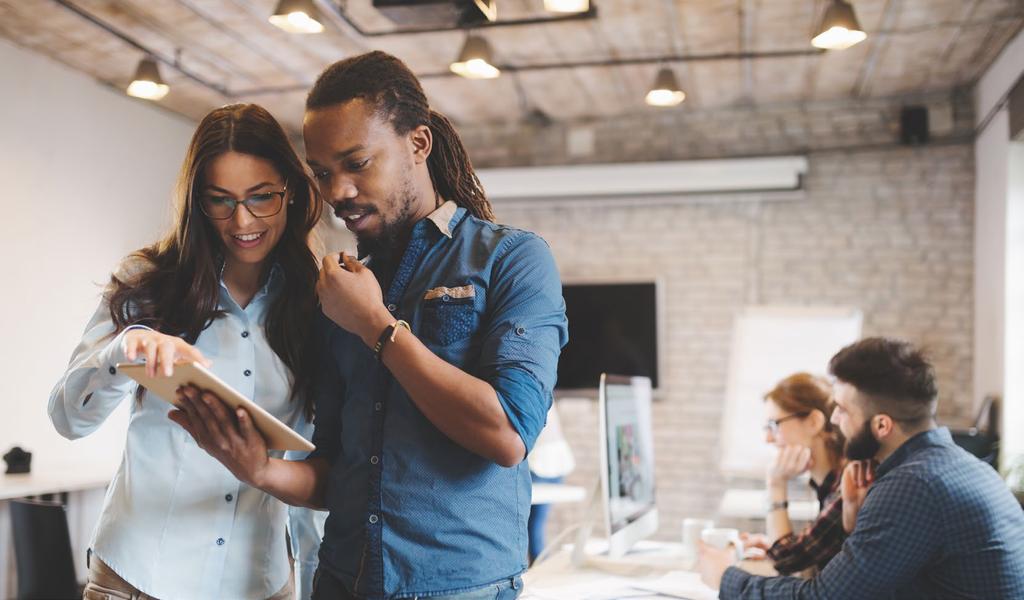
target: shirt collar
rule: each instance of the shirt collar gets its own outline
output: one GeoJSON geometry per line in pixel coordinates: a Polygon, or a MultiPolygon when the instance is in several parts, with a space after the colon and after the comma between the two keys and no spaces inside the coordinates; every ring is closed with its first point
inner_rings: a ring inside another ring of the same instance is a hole
{"type": "Polygon", "coordinates": [[[930,446],[952,446],[953,442],[949,429],[945,427],[938,427],[917,434],[910,438],[880,464],[876,471],[876,479],[895,468],[907,460],[910,456],[918,451],[930,446]]]}
{"type": "Polygon", "coordinates": [[[809,485],[815,492],[820,504],[822,502],[838,487],[839,479],[836,471],[830,471],[820,485],[816,483],[812,477],[809,481],[809,485]]]}
{"type": "Polygon", "coordinates": [[[426,218],[435,225],[440,232],[450,239],[453,237],[453,230],[466,212],[464,208],[458,206],[455,202],[448,200],[443,203],[429,215],[426,218]]]}

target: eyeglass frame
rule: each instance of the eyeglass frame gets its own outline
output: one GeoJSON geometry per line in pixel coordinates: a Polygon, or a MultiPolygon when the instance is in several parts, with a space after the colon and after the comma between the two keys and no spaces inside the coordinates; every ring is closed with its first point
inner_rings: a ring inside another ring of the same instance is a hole
{"type": "Polygon", "coordinates": [[[811,411],[805,411],[803,412],[797,412],[778,419],[768,419],[763,427],[764,431],[769,432],[773,435],[777,435],[781,424],[787,421],[798,418],[804,418],[810,415],[811,411]]]}
{"type": "Polygon", "coordinates": [[[286,183],[281,191],[265,192],[251,195],[240,202],[234,198],[229,198],[234,204],[232,211],[227,217],[216,217],[209,214],[205,209],[205,197],[200,195],[199,202],[199,207],[201,212],[207,217],[214,220],[227,220],[232,218],[236,212],[239,205],[244,206],[247,211],[255,218],[260,219],[272,217],[280,213],[285,205],[285,197],[288,190],[286,183]],[[264,194],[275,195],[279,195],[281,199],[279,207],[275,212],[265,215],[256,215],[248,204],[253,197],[264,194]]]}

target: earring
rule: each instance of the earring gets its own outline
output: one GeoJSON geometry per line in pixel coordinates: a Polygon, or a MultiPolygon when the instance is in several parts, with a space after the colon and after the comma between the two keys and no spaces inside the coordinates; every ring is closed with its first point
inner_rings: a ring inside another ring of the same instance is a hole
{"type": "Polygon", "coordinates": [[[289,205],[293,205],[294,203],[294,199],[290,199],[288,202],[289,205]]]}

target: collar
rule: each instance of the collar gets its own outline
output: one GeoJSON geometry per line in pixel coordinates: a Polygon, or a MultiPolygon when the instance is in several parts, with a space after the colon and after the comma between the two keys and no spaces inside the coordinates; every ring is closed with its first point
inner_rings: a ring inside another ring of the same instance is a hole
{"type": "Polygon", "coordinates": [[[455,202],[449,200],[444,202],[434,211],[425,218],[433,223],[441,233],[450,239],[454,236],[452,232],[465,213],[465,209],[458,206],[455,202]]]}
{"type": "Polygon", "coordinates": [[[938,427],[917,434],[909,439],[881,463],[876,471],[876,479],[902,464],[913,454],[928,447],[937,446],[953,446],[953,441],[949,429],[945,427],[938,427]]]}

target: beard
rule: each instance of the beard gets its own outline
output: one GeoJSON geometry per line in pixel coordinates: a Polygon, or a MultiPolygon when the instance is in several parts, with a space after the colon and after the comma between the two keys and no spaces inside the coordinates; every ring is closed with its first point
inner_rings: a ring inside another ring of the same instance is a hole
{"type": "Polygon", "coordinates": [[[382,224],[380,233],[373,236],[356,236],[357,250],[360,259],[370,254],[376,261],[391,262],[400,257],[395,256],[399,250],[399,246],[408,235],[413,225],[412,220],[416,199],[411,180],[406,180],[399,189],[391,197],[388,204],[398,208],[397,214],[389,220],[381,215],[382,224]]]}
{"type": "Polygon", "coordinates": [[[844,449],[844,453],[848,459],[857,461],[871,459],[875,457],[879,451],[881,446],[879,441],[871,433],[870,418],[865,420],[861,427],[854,435],[847,439],[844,449]]]}

